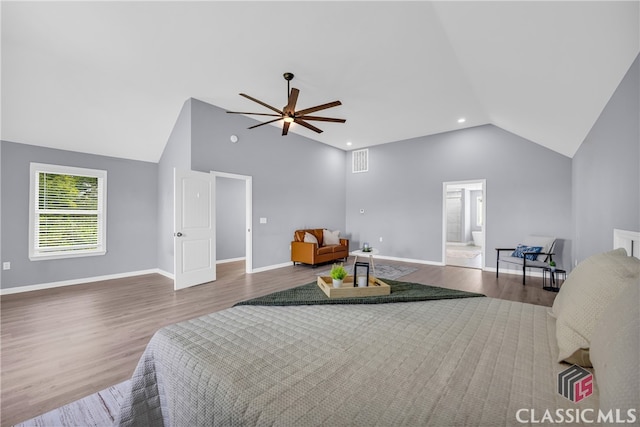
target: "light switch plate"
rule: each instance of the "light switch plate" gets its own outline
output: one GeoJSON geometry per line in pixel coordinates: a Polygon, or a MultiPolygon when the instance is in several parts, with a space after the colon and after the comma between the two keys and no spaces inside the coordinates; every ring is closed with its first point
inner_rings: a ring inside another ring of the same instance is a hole
{"type": "Polygon", "coordinates": [[[260,223],[262,224],[266,224],[267,222],[267,218],[263,217],[260,218],[260,223]]]}

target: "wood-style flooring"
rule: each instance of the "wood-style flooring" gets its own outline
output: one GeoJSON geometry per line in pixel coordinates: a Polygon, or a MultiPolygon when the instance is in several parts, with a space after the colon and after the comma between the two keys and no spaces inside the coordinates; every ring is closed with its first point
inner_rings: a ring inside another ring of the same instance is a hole
{"type": "MultiPolygon", "coordinates": [[[[131,375],[147,343],[155,331],[166,325],[231,307],[236,302],[314,281],[318,270],[302,264],[253,274],[244,274],[244,261],[218,265],[217,281],[175,292],[170,279],[158,274],[154,274],[2,296],[0,301],[1,411],[0,425],[7,426],[26,420],[128,379],[131,375]]],[[[494,273],[468,268],[432,266],[381,260],[379,263],[411,265],[419,269],[400,280],[477,292],[492,297],[550,306],[556,294],[542,290],[541,278],[528,278],[526,287],[521,285],[521,276],[502,274],[497,280],[494,273]]]]}

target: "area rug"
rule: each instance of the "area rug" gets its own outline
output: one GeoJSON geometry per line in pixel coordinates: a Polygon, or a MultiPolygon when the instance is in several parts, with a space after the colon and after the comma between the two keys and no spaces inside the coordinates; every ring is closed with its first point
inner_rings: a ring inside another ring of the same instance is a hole
{"type": "Polygon", "coordinates": [[[123,400],[125,392],[130,388],[130,379],[121,383],[51,411],[39,416],[15,425],[15,427],[70,427],[74,426],[93,427],[103,427],[113,425],[114,420],[118,413],[123,400]]]}
{"type": "Polygon", "coordinates": [[[240,302],[234,305],[255,305],[278,306],[335,304],[369,304],[392,303],[447,299],[477,297],[485,297],[481,294],[415,283],[397,281],[389,279],[383,279],[391,287],[391,293],[387,295],[382,295],[362,297],[330,298],[320,289],[316,282],[313,282],[283,291],[279,291],[260,297],[240,302]]]}
{"type": "MultiPolygon", "coordinates": [[[[394,280],[409,274],[418,270],[414,267],[402,266],[403,265],[394,266],[382,264],[375,264],[375,276],[382,279],[390,279],[394,280]]],[[[327,269],[316,273],[317,276],[329,276],[330,269],[327,269]]],[[[353,271],[353,264],[344,265],[344,266],[350,276],[353,271]]],[[[374,274],[371,270],[369,274],[374,274]]]]}

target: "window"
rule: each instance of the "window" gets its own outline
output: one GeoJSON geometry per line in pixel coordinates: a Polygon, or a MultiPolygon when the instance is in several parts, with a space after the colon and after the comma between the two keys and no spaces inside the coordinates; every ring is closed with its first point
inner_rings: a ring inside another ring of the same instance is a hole
{"type": "Polygon", "coordinates": [[[63,258],[96,255],[104,255],[106,251],[106,171],[35,163],[31,163],[30,172],[31,182],[30,203],[29,256],[31,260],[63,258]]]}
{"type": "Polygon", "coordinates": [[[476,197],[476,225],[479,226],[483,226],[483,201],[481,196],[476,197]]]}

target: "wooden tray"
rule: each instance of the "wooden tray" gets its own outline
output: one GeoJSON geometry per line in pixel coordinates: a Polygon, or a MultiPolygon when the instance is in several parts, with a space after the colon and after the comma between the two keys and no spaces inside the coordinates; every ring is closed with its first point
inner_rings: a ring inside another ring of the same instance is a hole
{"type": "Polygon", "coordinates": [[[318,285],[329,298],[363,297],[381,295],[390,295],[390,286],[381,280],[372,276],[369,277],[369,287],[354,287],[354,281],[353,276],[348,276],[344,279],[342,287],[338,288],[334,288],[332,284],[332,278],[328,276],[318,276],[317,281],[318,285]]]}

